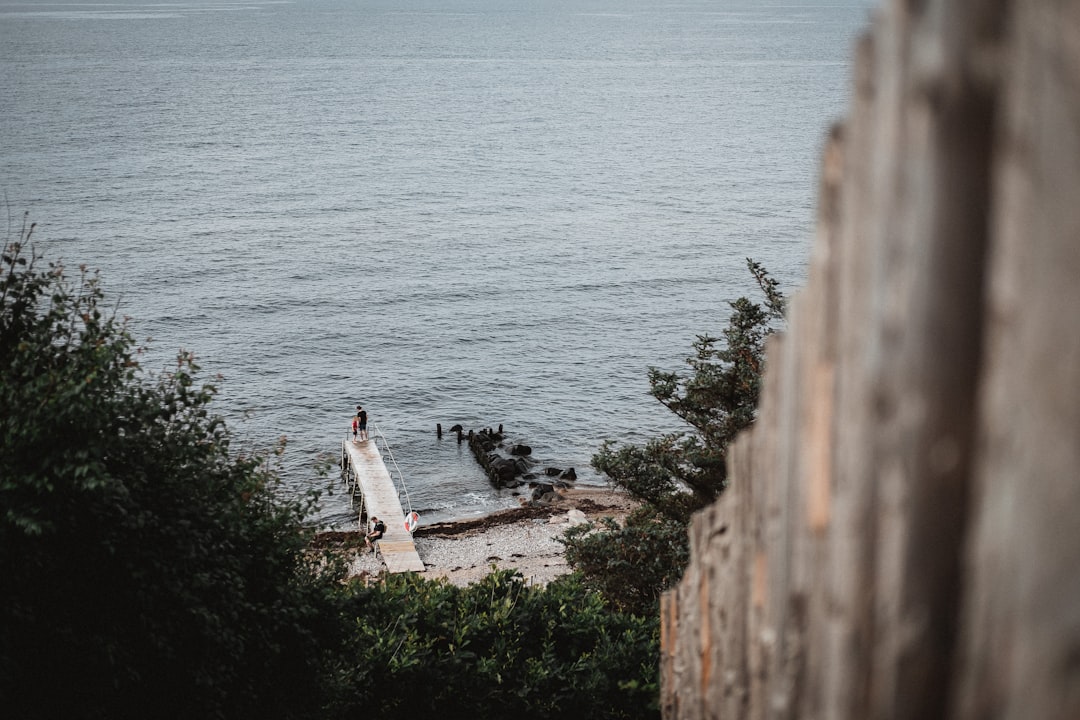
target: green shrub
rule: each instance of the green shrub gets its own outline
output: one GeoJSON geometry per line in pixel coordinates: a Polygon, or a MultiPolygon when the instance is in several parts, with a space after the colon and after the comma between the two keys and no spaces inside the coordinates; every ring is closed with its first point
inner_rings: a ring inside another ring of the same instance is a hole
{"type": "Polygon", "coordinates": [[[103,309],[100,285],[84,269],[72,284],[59,263],[40,270],[41,258],[28,257],[22,241],[5,247],[0,270],[0,566],[0,699],[10,717],[292,716],[314,703],[321,681],[320,658],[332,578],[322,575],[304,558],[305,538],[299,529],[307,504],[281,501],[274,491],[276,476],[264,457],[232,453],[225,423],[207,409],[215,388],[196,382],[197,366],[190,354],[180,354],[175,370],[154,380],[139,371],[138,350],[123,321],[103,309]]]}
{"type": "Polygon", "coordinates": [[[527,586],[518,572],[494,571],[481,581],[465,588],[412,576],[393,576],[371,588],[356,588],[343,602],[341,613],[352,628],[337,670],[338,695],[330,716],[344,718],[378,709],[379,716],[404,715],[481,718],[549,718],[563,716],[598,718],[658,718],[658,622],[612,611],[597,593],[590,591],[573,575],[542,588],[527,586]]]}
{"type": "Polygon", "coordinates": [[[761,385],[765,340],[772,331],[771,323],[783,317],[786,301],[777,284],[760,265],[747,258],[748,267],[765,297],[764,306],[744,297],[729,303],[732,311],[721,337],[699,336],[694,344],[695,354],[686,361],[691,371],[687,374],[649,370],[650,393],[685,423],[688,429],[655,438],[643,446],[604,444],[592,460],[592,465],[643,505],[628,517],[625,527],[580,528],[565,536],[568,563],[583,574],[586,583],[602,592],[619,607],[638,614],[656,613],[660,595],[679,580],[689,560],[687,528],[693,513],[713,502],[727,486],[727,451],[737,434],[754,422],[761,385]]]}
{"type": "Polygon", "coordinates": [[[425,714],[454,718],[657,718],[658,622],[616,611],[573,576],[543,588],[527,587],[520,575],[500,571],[465,589],[412,576],[391,576],[375,586],[341,583],[340,565],[311,555],[303,524],[313,500],[285,501],[275,491],[279,476],[266,456],[236,452],[224,421],[209,411],[215,387],[199,382],[193,356],[180,354],[175,370],[156,378],[139,369],[139,352],[123,321],[104,311],[100,286],[84,269],[73,284],[59,265],[26,256],[27,231],[3,251],[0,273],[0,709],[13,718],[346,718],[425,714]]]}

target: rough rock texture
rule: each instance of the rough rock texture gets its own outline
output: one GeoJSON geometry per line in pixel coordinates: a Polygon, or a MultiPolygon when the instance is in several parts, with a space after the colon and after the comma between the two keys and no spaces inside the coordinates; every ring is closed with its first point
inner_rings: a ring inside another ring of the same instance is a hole
{"type": "Polygon", "coordinates": [[[807,286],[792,303],[787,334],[770,345],[759,422],[733,447],[730,491],[691,524],[692,562],[677,590],[662,601],[662,704],[665,718],[1068,720],[1080,718],[1080,334],[1080,6],[1077,0],[888,0],[857,52],[853,103],[847,122],[832,133],[823,158],[818,227],[807,286]]]}

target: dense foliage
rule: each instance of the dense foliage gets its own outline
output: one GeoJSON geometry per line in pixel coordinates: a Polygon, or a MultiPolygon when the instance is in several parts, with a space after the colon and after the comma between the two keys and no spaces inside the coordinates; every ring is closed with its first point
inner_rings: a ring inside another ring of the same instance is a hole
{"type": "Polygon", "coordinates": [[[343,616],[354,623],[336,673],[340,694],[332,709],[332,717],[356,717],[377,708],[378,717],[394,716],[535,719],[563,717],[614,718],[658,718],[658,623],[611,611],[598,594],[587,589],[572,576],[540,588],[526,586],[521,576],[513,571],[497,571],[467,588],[405,575],[389,576],[383,585],[356,590],[343,605],[343,616]]]}
{"type": "Polygon", "coordinates": [[[694,344],[695,355],[687,359],[690,374],[649,370],[650,394],[687,424],[688,429],[658,437],[641,446],[606,443],[594,457],[592,465],[642,503],[621,528],[611,524],[598,533],[583,525],[567,534],[567,561],[585,576],[586,582],[624,609],[639,613],[653,613],[662,592],[678,581],[689,559],[687,527],[693,513],[714,501],[727,485],[727,450],[739,431],[753,424],[760,392],[765,340],[772,331],[771,323],[783,317],[786,302],[775,281],[757,262],[747,259],[748,267],[765,297],[764,305],[743,297],[729,303],[732,312],[721,337],[699,336],[694,344]]]}
{"type": "Polygon", "coordinates": [[[182,353],[174,370],[156,378],[139,370],[139,352],[123,322],[105,310],[97,279],[83,271],[73,283],[60,266],[26,254],[27,231],[4,250],[0,272],[0,707],[11,718],[125,718],[129,717],[318,718],[386,717],[422,711],[442,717],[537,718],[565,715],[611,718],[657,717],[657,623],[613,611],[596,592],[570,580],[543,589],[526,587],[519,576],[500,572],[467,589],[397,575],[371,586],[345,583],[331,558],[312,555],[302,524],[310,503],[284,500],[274,492],[278,474],[265,456],[235,452],[224,422],[209,411],[215,388],[198,382],[193,356],[182,353]]]}
{"type": "Polygon", "coordinates": [[[149,382],[139,374],[136,348],[123,322],[103,309],[99,283],[84,270],[73,285],[58,264],[39,271],[40,262],[16,242],[4,250],[0,282],[0,572],[0,696],[11,717],[155,717],[162,712],[193,717],[235,716],[252,713],[284,716],[303,710],[294,703],[310,699],[321,678],[319,664],[329,585],[305,558],[305,538],[298,530],[306,503],[282,501],[273,494],[275,475],[263,457],[230,455],[230,437],[221,419],[208,412],[214,388],[196,383],[193,356],[181,355],[174,371],[149,382]]]}

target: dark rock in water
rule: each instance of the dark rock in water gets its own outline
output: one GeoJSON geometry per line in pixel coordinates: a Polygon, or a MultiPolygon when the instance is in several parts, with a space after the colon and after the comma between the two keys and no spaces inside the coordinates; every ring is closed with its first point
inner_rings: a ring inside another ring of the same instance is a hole
{"type": "Polygon", "coordinates": [[[559,475],[559,478],[565,480],[573,481],[577,479],[575,469],[571,467],[559,475]]]}
{"type": "MultiPolygon", "coordinates": [[[[502,486],[512,487],[517,486],[508,484],[514,482],[517,474],[517,470],[514,461],[507,458],[499,458],[492,461],[491,466],[491,470],[495,478],[502,486]]],[[[520,485],[520,481],[516,484],[520,485]]]]}
{"type": "Polygon", "coordinates": [[[455,425],[450,428],[449,427],[449,432],[463,432],[463,427],[459,424],[455,424],[455,425]]]}
{"type": "MultiPolygon", "coordinates": [[[[488,427],[477,431],[468,430],[468,444],[474,456],[493,484],[497,487],[515,488],[521,486],[524,482],[536,479],[537,475],[533,470],[536,461],[531,456],[533,451],[530,446],[520,443],[514,444],[504,443],[503,428],[500,424],[498,432],[488,427]]],[[[547,477],[554,478],[561,475],[574,480],[573,469],[569,471],[572,475],[566,476],[561,468],[546,468],[543,472],[547,477]]],[[[461,425],[456,425],[450,430],[458,432],[460,442],[462,430],[461,425]]],[[[547,484],[548,489],[553,491],[553,485],[547,484]]]]}
{"type": "Polygon", "coordinates": [[[535,483],[532,492],[532,499],[537,500],[541,499],[546,494],[553,493],[554,489],[552,485],[545,483],[535,483]]]}

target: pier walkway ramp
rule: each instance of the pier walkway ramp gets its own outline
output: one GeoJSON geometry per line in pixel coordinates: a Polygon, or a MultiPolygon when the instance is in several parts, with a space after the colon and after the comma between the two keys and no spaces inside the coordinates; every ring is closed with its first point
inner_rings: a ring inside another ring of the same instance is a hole
{"type": "Polygon", "coordinates": [[[410,530],[406,526],[406,517],[413,514],[403,480],[383,435],[372,422],[369,426],[369,439],[363,441],[343,440],[342,461],[343,474],[355,494],[359,493],[362,501],[358,527],[363,534],[369,526],[367,520],[374,516],[383,521],[387,528],[383,538],[378,543],[379,552],[389,573],[423,572],[425,567],[416,550],[410,530]],[[383,457],[384,452],[398,476],[396,484],[383,457]]]}

